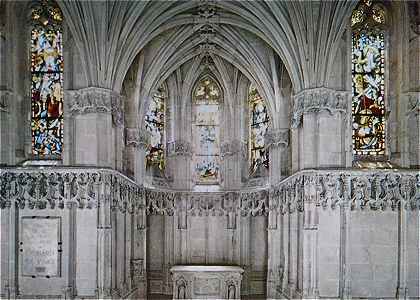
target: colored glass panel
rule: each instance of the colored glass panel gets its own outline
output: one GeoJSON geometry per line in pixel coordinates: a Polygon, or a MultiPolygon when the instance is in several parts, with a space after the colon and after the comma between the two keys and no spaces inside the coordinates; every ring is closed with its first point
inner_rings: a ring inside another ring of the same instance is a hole
{"type": "Polygon", "coordinates": [[[31,32],[31,106],[32,154],[38,157],[60,157],[62,153],[63,135],[63,64],[61,22],[62,18],[61,12],[54,2],[50,1],[40,1],[35,4],[32,11],[32,18],[33,26],[31,32]]]}
{"type": "Polygon", "coordinates": [[[162,87],[160,87],[157,93],[152,97],[152,101],[150,102],[148,112],[146,113],[145,120],[146,129],[150,132],[151,136],[150,144],[146,151],[146,164],[148,167],[154,164],[158,166],[162,171],[165,165],[164,160],[164,129],[165,107],[165,89],[162,87]]]}
{"type": "Polygon", "coordinates": [[[267,169],[269,166],[269,154],[268,149],[265,148],[265,136],[268,130],[269,126],[269,117],[266,106],[264,101],[259,94],[256,88],[252,86],[250,86],[248,97],[249,102],[250,118],[249,150],[250,152],[249,156],[250,166],[250,174],[254,173],[260,165],[264,165],[267,169]]]}
{"type": "Polygon", "coordinates": [[[220,164],[219,157],[220,148],[219,137],[219,103],[221,99],[221,92],[217,84],[209,77],[204,77],[198,84],[193,93],[194,108],[193,123],[193,136],[195,148],[195,172],[198,179],[198,183],[216,183],[219,177],[219,168],[220,164]]]}
{"type": "Polygon", "coordinates": [[[353,31],[352,40],[352,87],[353,153],[358,156],[385,155],[386,126],[385,113],[386,113],[385,100],[385,39],[384,32],[375,24],[383,24],[385,21],[385,14],[381,7],[371,2],[363,1],[356,9],[357,14],[353,13],[352,24],[358,25],[353,31]],[[361,24],[359,20],[364,20],[361,24]],[[356,14],[356,20],[354,20],[356,14]]]}

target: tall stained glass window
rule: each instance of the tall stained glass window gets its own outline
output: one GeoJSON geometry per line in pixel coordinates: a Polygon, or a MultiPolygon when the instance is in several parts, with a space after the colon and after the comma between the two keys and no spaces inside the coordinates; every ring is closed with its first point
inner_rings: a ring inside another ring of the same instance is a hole
{"type": "Polygon", "coordinates": [[[146,128],[151,134],[151,139],[150,144],[146,152],[146,166],[149,167],[155,164],[161,170],[163,170],[165,166],[164,155],[164,147],[165,141],[164,137],[165,113],[165,103],[166,91],[164,86],[162,85],[153,96],[151,101],[149,107],[148,111],[145,117],[145,122],[146,128]]]}
{"type": "Polygon", "coordinates": [[[257,170],[260,165],[264,165],[267,169],[269,166],[269,156],[268,149],[265,148],[265,135],[269,127],[269,117],[265,103],[255,87],[252,84],[249,88],[248,98],[249,108],[249,116],[250,120],[249,135],[250,138],[249,143],[249,153],[250,173],[253,174],[257,170]]]}
{"type": "Polygon", "coordinates": [[[32,152],[35,157],[60,157],[62,153],[63,143],[63,61],[62,38],[62,22],[63,18],[60,9],[54,1],[44,0],[35,2],[32,8],[31,49],[31,116],[32,142],[32,152]]]}
{"type": "Polygon", "coordinates": [[[386,65],[385,48],[385,12],[382,6],[375,1],[369,0],[361,1],[353,12],[351,19],[352,31],[352,92],[353,142],[353,154],[357,156],[367,157],[371,157],[385,154],[386,127],[385,112],[386,114],[385,99],[385,69],[386,65]]]}
{"type": "Polygon", "coordinates": [[[193,92],[193,138],[195,147],[194,156],[195,172],[198,183],[217,183],[219,176],[219,170],[220,162],[219,158],[220,148],[219,134],[220,130],[219,125],[219,105],[222,99],[220,88],[211,77],[207,76],[200,80],[193,92]]]}

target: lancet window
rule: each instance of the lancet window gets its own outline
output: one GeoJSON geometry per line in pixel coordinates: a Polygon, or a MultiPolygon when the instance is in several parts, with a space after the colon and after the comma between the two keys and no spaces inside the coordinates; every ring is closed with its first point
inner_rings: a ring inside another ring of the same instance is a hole
{"type": "Polygon", "coordinates": [[[36,157],[60,158],[63,147],[63,59],[62,36],[62,25],[63,17],[60,9],[54,1],[43,0],[35,2],[32,8],[31,19],[32,23],[31,28],[31,120],[32,142],[32,154],[36,157]]]}
{"type": "Polygon", "coordinates": [[[386,86],[385,82],[386,54],[386,33],[385,29],[386,17],[385,11],[381,4],[375,1],[369,0],[362,0],[358,5],[353,12],[351,17],[352,35],[352,103],[353,135],[353,154],[357,157],[368,157],[381,156],[386,154],[386,86]]]}
{"type": "Polygon", "coordinates": [[[269,117],[266,105],[255,86],[251,85],[249,88],[248,97],[250,127],[249,125],[249,158],[250,172],[251,174],[255,173],[259,166],[269,167],[269,156],[268,149],[265,148],[265,136],[269,127],[269,117]]]}
{"type": "Polygon", "coordinates": [[[217,183],[219,179],[220,160],[219,156],[220,152],[220,104],[222,100],[221,90],[215,81],[209,76],[205,76],[198,83],[193,92],[193,129],[194,151],[194,166],[197,183],[217,183]]]}
{"type": "Polygon", "coordinates": [[[147,112],[145,117],[145,121],[146,129],[150,132],[151,136],[150,143],[146,151],[146,166],[149,167],[153,165],[157,166],[161,170],[163,170],[165,166],[164,154],[165,134],[165,105],[166,89],[162,84],[157,90],[154,94],[150,103],[149,108],[147,112]]]}

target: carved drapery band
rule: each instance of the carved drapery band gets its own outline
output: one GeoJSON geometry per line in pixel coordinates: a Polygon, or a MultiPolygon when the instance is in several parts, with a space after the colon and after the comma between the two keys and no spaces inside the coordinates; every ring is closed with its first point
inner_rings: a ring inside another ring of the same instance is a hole
{"type": "Polygon", "coordinates": [[[293,96],[293,107],[291,124],[292,128],[296,128],[300,125],[302,120],[302,116],[306,113],[315,112],[328,111],[329,113],[340,112],[346,113],[349,101],[350,93],[345,91],[338,91],[327,88],[316,88],[312,89],[307,89],[300,92],[293,96]]]}
{"type": "Polygon", "coordinates": [[[420,112],[420,92],[408,92],[410,93],[406,93],[407,100],[407,116],[418,116],[420,112]]]}
{"type": "Polygon", "coordinates": [[[277,130],[271,130],[267,132],[265,137],[266,145],[267,148],[274,147],[280,147],[284,148],[288,147],[289,143],[289,130],[287,129],[279,129],[277,130]]]}
{"type": "Polygon", "coordinates": [[[237,140],[231,140],[233,141],[224,142],[221,144],[220,153],[221,157],[232,156],[239,153],[243,156],[246,154],[247,149],[247,145],[245,141],[237,140]]]}
{"type": "Polygon", "coordinates": [[[146,130],[137,128],[126,128],[125,133],[125,138],[126,146],[138,148],[147,148],[150,143],[150,138],[151,134],[146,130]]]}
{"type": "Polygon", "coordinates": [[[192,147],[190,142],[183,140],[174,140],[176,141],[169,142],[167,143],[168,155],[173,156],[192,156],[192,147]]]}
{"type": "Polygon", "coordinates": [[[111,90],[97,87],[90,87],[77,90],[71,90],[65,91],[65,104],[68,108],[69,115],[76,115],[92,113],[111,113],[113,122],[115,126],[122,126],[124,120],[123,113],[124,97],[111,90]]]}

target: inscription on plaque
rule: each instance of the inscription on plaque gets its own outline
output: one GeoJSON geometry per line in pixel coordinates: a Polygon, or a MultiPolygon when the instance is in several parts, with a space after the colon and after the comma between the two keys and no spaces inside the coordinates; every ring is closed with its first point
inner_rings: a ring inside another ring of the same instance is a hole
{"type": "Polygon", "coordinates": [[[45,277],[57,277],[61,276],[60,272],[61,252],[61,217],[22,217],[21,222],[21,235],[20,244],[21,264],[22,276],[27,276],[36,277],[40,276],[45,277]]]}

